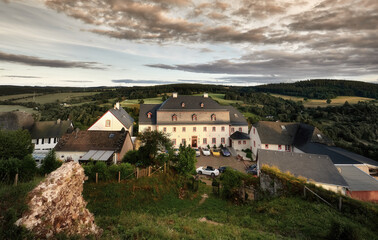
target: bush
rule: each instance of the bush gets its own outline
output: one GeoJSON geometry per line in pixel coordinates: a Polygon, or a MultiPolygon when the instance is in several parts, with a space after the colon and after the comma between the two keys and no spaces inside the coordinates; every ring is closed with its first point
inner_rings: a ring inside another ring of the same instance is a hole
{"type": "Polygon", "coordinates": [[[331,226],[330,232],[328,236],[328,239],[337,240],[356,240],[361,239],[360,234],[357,228],[354,226],[350,224],[348,224],[342,223],[338,221],[334,221],[331,226]]]}
{"type": "Polygon", "coordinates": [[[128,151],[124,156],[122,160],[123,163],[127,163],[136,164],[139,162],[140,158],[139,151],[135,150],[130,150],[132,151],[128,151]]]}
{"type": "Polygon", "coordinates": [[[5,183],[9,184],[14,182],[15,176],[18,172],[19,176],[19,178],[18,176],[19,181],[29,181],[33,179],[37,170],[35,161],[34,160],[31,156],[32,155],[28,155],[22,160],[15,158],[4,159],[0,160],[0,180],[5,183]]]}
{"type": "Polygon", "coordinates": [[[242,182],[242,173],[239,172],[229,168],[227,168],[221,176],[222,186],[222,194],[225,198],[230,199],[234,198],[237,193],[239,187],[241,186],[242,182]]]}
{"type": "Polygon", "coordinates": [[[48,174],[54,171],[62,165],[62,162],[58,161],[56,157],[55,150],[51,150],[44,159],[40,170],[42,174],[48,174]]]}

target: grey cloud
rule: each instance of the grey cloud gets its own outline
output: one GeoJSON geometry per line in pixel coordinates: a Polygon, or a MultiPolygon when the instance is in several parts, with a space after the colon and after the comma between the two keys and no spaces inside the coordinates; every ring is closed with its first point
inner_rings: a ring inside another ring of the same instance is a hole
{"type": "Polygon", "coordinates": [[[6,75],[2,77],[13,78],[33,78],[33,79],[37,78],[41,78],[42,77],[34,76],[29,76],[15,75],[6,75]]]}
{"type": "Polygon", "coordinates": [[[72,68],[95,69],[105,69],[104,67],[100,67],[98,62],[85,62],[71,61],[57,60],[43,59],[38,57],[32,56],[22,55],[10,54],[2,52],[0,52],[0,61],[16,63],[23,64],[31,66],[39,66],[57,68],[72,68]]]}

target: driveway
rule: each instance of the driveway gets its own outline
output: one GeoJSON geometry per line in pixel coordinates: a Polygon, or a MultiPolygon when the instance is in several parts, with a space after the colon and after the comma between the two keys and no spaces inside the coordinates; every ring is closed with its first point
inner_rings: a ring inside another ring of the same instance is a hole
{"type": "Polygon", "coordinates": [[[215,168],[219,168],[221,166],[228,166],[232,168],[236,169],[244,173],[246,172],[245,167],[253,164],[253,162],[249,161],[242,161],[235,159],[237,158],[232,156],[228,157],[220,156],[219,157],[209,156],[203,156],[201,153],[201,157],[197,157],[196,169],[197,168],[201,166],[211,166],[215,168]]]}

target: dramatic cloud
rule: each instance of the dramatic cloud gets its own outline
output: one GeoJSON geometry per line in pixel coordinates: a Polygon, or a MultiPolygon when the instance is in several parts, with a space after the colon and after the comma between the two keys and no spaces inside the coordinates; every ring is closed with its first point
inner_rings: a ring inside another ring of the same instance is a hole
{"type": "Polygon", "coordinates": [[[70,61],[56,60],[42,59],[38,57],[22,55],[8,54],[9,53],[0,52],[0,61],[8,62],[17,63],[23,64],[31,66],[39,66],[57,68],[74,68],[95,69],[105,69],[104,67],[100,67],[98,63],[94,62],[82,62],[70,61]]]}
{"type": "Polygon", "coordinates": [[[2,77],[11,78],[32,78],[33,79],[40,78],[42,77],[32,76],[28,76],[14,75],[6,75],[2,77]]]}

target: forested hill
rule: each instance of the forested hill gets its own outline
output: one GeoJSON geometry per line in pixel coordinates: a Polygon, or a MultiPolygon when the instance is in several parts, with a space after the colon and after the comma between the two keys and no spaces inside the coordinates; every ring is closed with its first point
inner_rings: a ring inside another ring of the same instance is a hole
{"type": "Polygon", "coordinates": [[[355,96],[373,98],[378,99],[378,84],[375,84],[357,81],[337,80],[320,79],[311,80],[303,81],[292,83],[285,83],[271,84],[253,87],[256,91],[273,93],[285,95],[296,96],[319,99],[331,99],[337,96],[355,96]]]}

